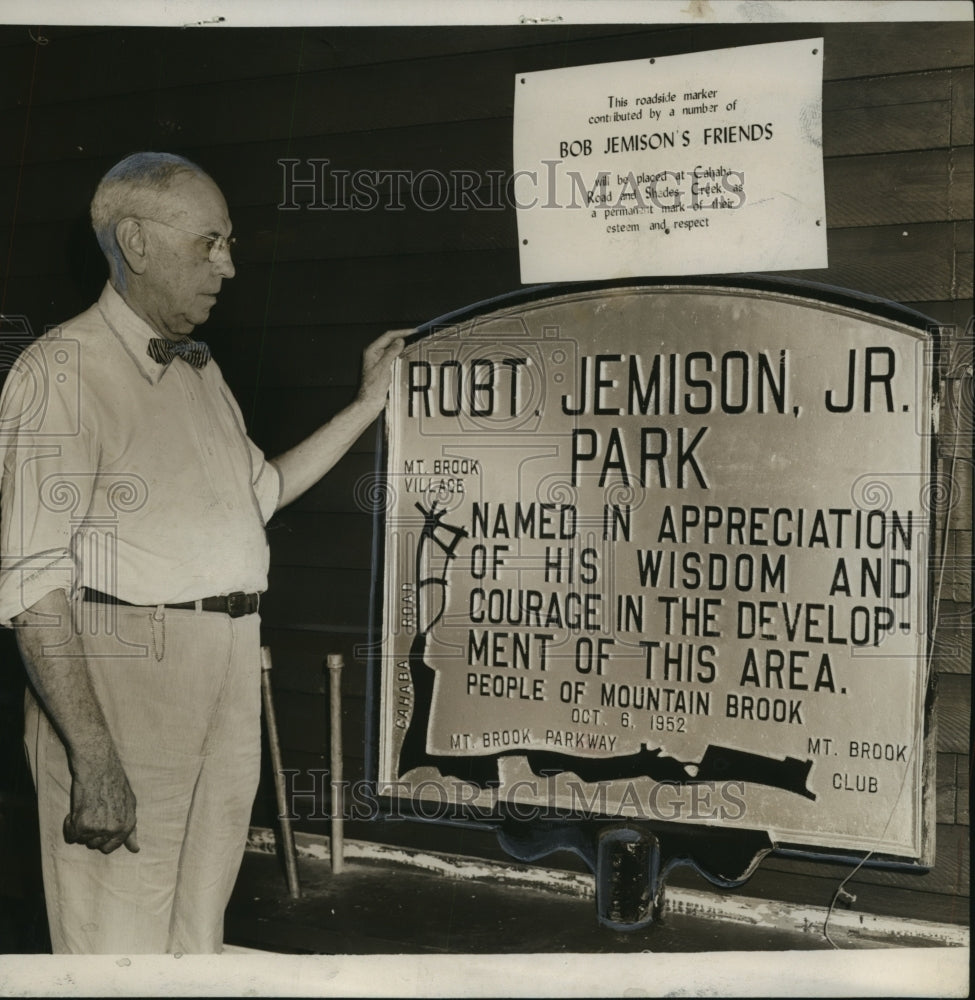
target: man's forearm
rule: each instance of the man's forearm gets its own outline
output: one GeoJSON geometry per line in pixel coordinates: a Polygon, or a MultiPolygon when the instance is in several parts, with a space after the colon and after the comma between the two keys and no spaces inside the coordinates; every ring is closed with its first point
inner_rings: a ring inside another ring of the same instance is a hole
{"type": "Polygon", "coordinates": [[[69,604],[64,590],[56,590],[43,597],[28,610],[14,619],[22,658],[36,692],[65,745],[72,773],[71,802],[64,824],[64,839],[109,854],[123,844],[131,851],[139,851],[136,835],[136,801],[93,685],[82,643],[72,627],[69,604]]]}
{"type": "Polygon", "coordinates": [[[323,477],[376,418],[378,408],[357,398],[353,403],[295,447],[274,459],[272,463],[279,471],[282,483],[278,508],[283,507],[304,493],[323,477]]]}
{"type": "Polygon", "coordinates": [[[73,768],[96,767],[115,755],[115,748],[100,705],[94,691],[80,638],[71,626],[70,607],[64,590],[54,590],[14,620],[19,647],[28,675],[37,694],[64,741],[73,768]],[[47,652],[57,647],[56,656],[47,652]]]}
{"type": "Polygon", "coordinates": [[[408,330],[388,330],[369,345],[363,353],[363,372],[358,395],[353,403],[294,448],[272,461],[281,476],[281,493],[277,508],[283,507],[304,493],[327,473],[380,413],[385,402],[393,363],[403,349],[408,330]]]}

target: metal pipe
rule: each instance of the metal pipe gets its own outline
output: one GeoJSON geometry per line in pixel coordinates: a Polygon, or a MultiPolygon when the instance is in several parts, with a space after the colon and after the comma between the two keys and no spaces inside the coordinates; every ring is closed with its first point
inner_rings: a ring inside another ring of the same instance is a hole
{"type": "Polygon", "coordinates": [[[330,844],[331,866],[333,874],[340,874],[344,867],[344,803],[341,704],[341,680],[344,663],[342,654],[328,654],[327,661],[330,685],[330,756],[332,799],[331,834],[330,844]]]}
{"type": "Polygon", "coordinates": [[[297,900],[301,895],[297,866],[295,848],[285,788],[279,739],[273,702],[270,676],[271,666],[271,654],[268,646],[261,646],[261,682],[265,716],[273,773],[287,883],[291,897],[297,900]]]}

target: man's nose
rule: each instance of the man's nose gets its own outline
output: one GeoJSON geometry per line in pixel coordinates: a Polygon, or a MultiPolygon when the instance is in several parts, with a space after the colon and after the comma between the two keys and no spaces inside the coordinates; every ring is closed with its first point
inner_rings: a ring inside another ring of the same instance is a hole
{"type": "Polygon", "coordinates": [[[215,272],[222,278],[233,278],[235,274],[235,267],[232,260],[230,249],[226,248],[223,252],[219,253],[213,262],[215,272]]]}

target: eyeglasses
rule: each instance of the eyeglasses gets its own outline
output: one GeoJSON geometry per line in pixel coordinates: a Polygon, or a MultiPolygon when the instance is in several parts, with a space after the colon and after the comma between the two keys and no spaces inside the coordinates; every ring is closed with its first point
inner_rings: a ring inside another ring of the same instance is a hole
{"type": "Polygon", "coordinates": [[[206,241],[208,248],[208,260],[212,263],[225,252],[230,255],[232,249],[237,243],[237,237],[227,237],[220,235],[207,235],[184,229],[159,220],[144,217],[143,221],[152,221],[168,228],[201,238],[206,241]]]}

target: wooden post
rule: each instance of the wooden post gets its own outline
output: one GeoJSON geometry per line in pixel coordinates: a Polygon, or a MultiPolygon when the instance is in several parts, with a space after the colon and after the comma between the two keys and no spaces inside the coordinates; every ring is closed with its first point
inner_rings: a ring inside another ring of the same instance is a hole
{"type": "Polygon", "coordinates": [[[271,665],[271,654],[268,646],[261,646],[261,677],[264,708],[272,766],[287,883],[291,897],[297,899],[301,896],[290,816],[290,809],[286,797],[279,740],[273,703],[270,677],[271,665]]]}

